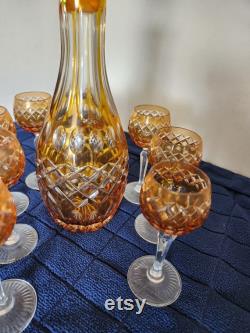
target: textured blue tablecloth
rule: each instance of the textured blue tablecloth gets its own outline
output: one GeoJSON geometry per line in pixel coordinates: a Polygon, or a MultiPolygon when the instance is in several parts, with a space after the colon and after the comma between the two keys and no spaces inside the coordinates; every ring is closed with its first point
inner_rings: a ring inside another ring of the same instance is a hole
{"type": "MultiPolygon", "coordinates": [[[[124,199],[115,217],[102,231],[88,234],[71,234],[58,227],[50,218],[38,192],[30,190],[25,186],[24,179],[35,167],[35,153],[32,135],[18,128],[17,135],[25,151],[27,161],[25,173],[19,183],[12,189],[26,193],[30,199],[29,210],[18,219],[17,223],[28,223],[38,230],[39,240],[37,248],[31,255],[17,263],[0,267],[1,279],[14,278],[23,278],[30,282],[36,289],[38,296],[38,307],[34,318],[26,333],[54,332],[58,333],[99,332],[103,333],[148,332],[160,333],[173,332],[235,332],[239,333],[250,332],[250,180],[246,178],[207,163],[202,163],[202,168],[211,178],[213,185],[213,201],[210,215],[204,226],[196,232],[176,240],[170,250],[168,258],[180,272],[183,283],[183,291],[177,302],[168,307],[159,309],[147,306],[139,317],[134,311],[106,311],[104,305],[106,298],[134,298],[127,284],[126,276],[129,265],[137,258],[143,255],[155,253],[155,246],[148,244],[137,235],[134,228],[134,220],[140,211],[138,206],[129,203],[124,199]]],[[[139,150],[128,138],[130,154],[130,162],[129,181],[137,180],[139,168],[139,150]]]]}

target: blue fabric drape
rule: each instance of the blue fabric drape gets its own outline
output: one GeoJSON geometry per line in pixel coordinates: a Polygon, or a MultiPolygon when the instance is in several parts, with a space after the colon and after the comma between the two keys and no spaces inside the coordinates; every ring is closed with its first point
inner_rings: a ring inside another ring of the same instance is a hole
{"type": "MultiPolygon", "coordinates": [[[[34,318],[26,333],[77,333],[87,332],[120,333],[133,332],[137,333],[196,332],[249,332],[250,324],[250,179],[241,176],[208,163],[202,162],[201,167],[210,176],[213,186],[213,200],[211,212],[204,226],[192,234],[177,239],[171,248],[168,257],[180,273],[183,283],[183,291],[177,302],[168,307],[159,309],[145,306],[143,313],[139,316],[133,311],[105,310],[104,304],[106,299],[128,298],[135,299],[127,284],[126,276],[129,265],[137,258],[143,255],[155,253],[155,246],[148,244],[137,236],[134,227],[134,220],[140,211],[139,207],[129,203],[124,199],[115,217],[102,231],[89,234],[71,234],[58,227],[49,216],[38,192],[30,190],[26,187],[24,181],[26,176],[35,169],[34,137],[18,127],[17,134],[23,146],[27,160],[25,173],[18,184],[12,189],[26,193],[30,199],[29,210],[19,218],[17,222],[31,224],[39,233],[39,242],[37,248],[31,255],[17,263],[0,267],[1,279],[14,278],[22,278],[30,282],[36,289],[38,296],[38,307],[34,318]]],[[[129,181],[137,180],[139,171],[139,150],[128,138],[130,157],[129,181]]]]}

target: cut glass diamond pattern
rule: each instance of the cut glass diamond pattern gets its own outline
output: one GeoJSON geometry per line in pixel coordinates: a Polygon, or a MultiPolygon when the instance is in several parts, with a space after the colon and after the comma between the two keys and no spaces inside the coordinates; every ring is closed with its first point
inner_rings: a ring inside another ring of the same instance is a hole
{"type": "Polygon", "coordinates": [[[152,148],[150,153],[150,157],[151,163],[156,163],[165,160],[175,162],[181,161],[192,164],[198,165],[201,159],[201,154],[200,143],[196,140],[189,136],[186,136],[182,134],[176,134],[171,132],[169,133],[162,133],[159,137],[156,143],[152,145],[152,148]]]}
{"type": "Polygon", "coordinates": [[[43,166],[40,179],[44,178],[48,184],[50,198],[53,198],[53,193],[55,192],[64,199],[65,199],[76,208],[80,208],[88,204],[90,199],[93,202],[98,201],[101,194],[105,195],[109,195],[122,177],[124,172],[121,168],[123,158],[120,158],[115,164],[109,163],[100,168],[96,168],[91,166],[86,166],[82,168],[74,168],[70,166],[61,165],[57,166],[53,164],[50,160],[46,159],[43,161],[39,161],[39,164],[43,166]]]}

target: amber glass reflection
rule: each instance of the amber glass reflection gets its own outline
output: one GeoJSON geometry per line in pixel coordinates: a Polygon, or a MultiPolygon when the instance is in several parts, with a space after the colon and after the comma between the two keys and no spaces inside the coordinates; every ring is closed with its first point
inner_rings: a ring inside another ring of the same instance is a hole
{"type": "Polygon", "coordinates": [[[148,220],[154,227],[170,236],[181,236],[193,231],[201,226],[208,215],[211,203],[211,186],[210,181],[206,174],[199,169],[189,164],[174,163],[168,162],[161,162],[153,167],[146,178],[142,188],[140,200],[143,213],[148,220]]]}
{"type": "Polygon", "coordinates": [[[26,93],[21,93],[15,96],[14,107],[14,112],[15,118],[17,122],[21,127],[27,131],[34,133],[39,133],[43,125],[45,117],[50,108],[51,100],[51,95],[47,93],[43,92],[24,92],[26,93]]]}
{"type": "Polygon", "coordinates": [[[142,148],[149,148],[150,146],[151,140],[157,131],[163,127],[170,128],[170,112],[165,108],[160,106],[154,105],[140,105],[135,107],[131,115],[129,122],[128,130],[131,137],[135,144],[142,148]]]}
{"type": "Polygon", "coordinates": [[[8,111],[5,107],[1,106],[0,107],[0,128],[3,128],[15,134],[16,134],[16,129],[12,118],[8,111]]]}
{"type": "Polygon", "coordinates": [[[164,128],[160,129],[152,139],[149,151],[149,161],[151,165],[153,165],[164,160],[171,162],[179,162],[192,164],[198,166],[202,158],[202,152],[203,146],[201,137],[193,131],[184,128],[176,127],[169,128],[164,128]]]}
{"type": "Polygon", "coordinates": [[[16,183],[22,175],[24,171],[25,165],[25,158],[24,153],[19,142],[14,134],[4,129],[0,128],[0,177],[4,183],[8,186],[10,186],[16,183]]]}
{"type": "Polygon", "coordinates": [[[0,245],[2,245],[9,237],[10,236],[14,226],[16,222],[16,208],[11,194],[6,186],[2,181],[0,178],[0,245]]]}

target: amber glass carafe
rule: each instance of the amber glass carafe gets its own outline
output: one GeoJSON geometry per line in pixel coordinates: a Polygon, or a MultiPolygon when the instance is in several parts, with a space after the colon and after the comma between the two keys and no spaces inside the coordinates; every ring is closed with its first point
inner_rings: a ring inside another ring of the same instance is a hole
{"type": "Polygon", "coordinates": [[[85,232],[98,230],[113,217],[122,199],[126,183],[127,174],[128,151],[125,137],[115,105],[110,91],[106,73],[105,60],[105,22],[106,0],[60,0],[61,45],[61,61],[58,79],[50,111],[45,122],[38,141],[37,150],[37,173],[39,186],[44,202],[55,221],[67,230],[74,232],[80,231],[85,232]]]}

